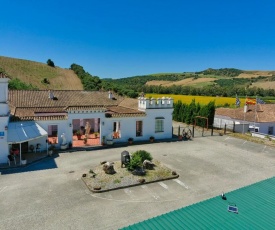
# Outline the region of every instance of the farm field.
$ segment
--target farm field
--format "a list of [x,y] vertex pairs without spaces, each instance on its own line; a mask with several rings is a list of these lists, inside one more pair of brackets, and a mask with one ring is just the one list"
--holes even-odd
[[[222,106],[227,103],[231,106],[235,107],[236,98],[224,97],[219,97],[201,96],[182,95],[164,94],[146,94],[147,99],[148,98],[150,97],[157,98],[166,97],[170,97],[174,99],[174,102],[182,101],[183,103],[190,104],[194,98],[197,104],[198,101],[201,104],[207,104],[211,101],[215,101],[215,105],[218,106]],[[239,98],[241,102],[241,105],[239,106],[243,107],[245,103],[245,98]]]
[[270,81],[272,82],[267,81],[269,82],[256,82],[252,84],[253,88],[254,86],[257,87],[265,89],[275,89],[275,81]]

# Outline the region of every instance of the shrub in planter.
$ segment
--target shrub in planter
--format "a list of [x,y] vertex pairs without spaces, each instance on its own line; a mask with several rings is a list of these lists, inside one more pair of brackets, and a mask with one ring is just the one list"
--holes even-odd
[[51,144],[48,148],[48,154],[51,155],[53,154],[56,148],[55,149],[55,145]]
[[79,141],[80,140],[81,140],[82,133],[79,129],[76,133],[76,135]]
[[139,150],[135,152],[132,154],[132,158],[133,157],[137,156],[135,155],[140,156],[142,164],[144,160],[148,160],[151,161],[153,159],[150,153],[144,150]]
[[148,160],[151,161],[153,159],[150,153],[144,150],[139,150],[131,154],[131,159],[128,165],[126,166],[129,171],[132,171],[138,168],[142,167],[144,160]]
[[126,166],[129,171],[132,171],[137,168],[140,168],[142,165],[141,157],[137,155],[134,156],[133,155],[130,161]]

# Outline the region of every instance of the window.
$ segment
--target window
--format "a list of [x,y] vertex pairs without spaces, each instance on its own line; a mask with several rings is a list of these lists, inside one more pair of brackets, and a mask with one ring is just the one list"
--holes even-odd
[[56,125],[49,125],[48,128],[48,139],[49,143],[56,144],[58,143],[58,126]]
[[164,118],[156,118],[155,121],[155,132],[164,132]]
[[120,122],[116,121],[117,122],[113,122],[113,139],[117,139],[121,138],[120,127]]
[[268,135],[273,135],[273,127],[271,126],[269,127],[268,128]]
[[136,136],[138,137],[143,135],[142,132],[142,123],[143,125],[142,121],[136,121]]

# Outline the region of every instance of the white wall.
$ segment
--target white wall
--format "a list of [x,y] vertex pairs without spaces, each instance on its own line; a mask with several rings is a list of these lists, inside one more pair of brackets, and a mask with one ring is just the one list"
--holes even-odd
[[6,103],[8,100],[8,83],[9,79],[7,78],[0,78],[0,103]]
[[9,150],[7,140],[7,133],[9,131],[4,128],[7,126],[8,126],[8,121],[9,117],[0,117],[0,163],[7,163],[7,157],[9,154]]
[[[215,116],[214,121],[214,127],[219,128],[224,128],[224,127],[226,123],[227,127],[233,127],[233,122],[237,123],[239,122],[241,124],[236,124],[235,127],[235,131],[240,133],[243,132],[248,132],[249,130],[249,126],[258,127],[259,127],[259,133],[268,134],[268,127],[273,127],[273,135],[275,135],[275,123],[273,122],[265,122],[267,123],[260,122],[262,123],[254,122],[235,120],[233,120],[229,118]],[[244,126],[243,124],[244,122]]]
[[[165,109],[146,109],[147,119],[144,125],[144,126],[146,129],[146,134],[147,132],[146,139],[147,141],[151,135],[155,137],[155,139],[167,139],[172,138],[172,118],[173,108],[169,108]],[[163,122],[164,120],[164,132],[161,132],[155,133],[155,123],[156,117],[164,117]]]
[[[62,143],[62,139],[61,137],[62,133],[65,133],[65,135],[67,142],[73,141],[72,140],[72,129],[73,128],[69,127],[69,124],[67,120],[47,120],[45,121],[36,121],[36,123],[40,125],[47,133],[48,131],[48,126],[51,125],[57,125],[58,127],[58,142],[56,145],[57,149],[58,148],[60,147]],[[42,137],[44,138],[40,138],[30,141],[29,140],[29,145],[34,145],[35,147],[37,143],[41,144],[41,150],[47,150],[47,142],[46,144],[47,137]]]
[[[109,118],[105,118],[104,123],[102,126],[102,130],[101,135],[106,137],[106,139],[111,139],[113,131],[113,122],[120,122],[120,130],[121,138],[112,140],[115,142],[127,142],[129,137],[132,137],[136,141],[140,141],[149,140],[149,136],[153,136],[157,139],[167,139],[172,138],[172,115],[173,109],[146,109],[146,116],[138,117],[140,116],[134,117],[127,117]],[[155,117],[164,117],[164,132],[155,133]],[[136,136],[136,121],[142,121],[143,125],[142,130],[143,128],[142,136]]]

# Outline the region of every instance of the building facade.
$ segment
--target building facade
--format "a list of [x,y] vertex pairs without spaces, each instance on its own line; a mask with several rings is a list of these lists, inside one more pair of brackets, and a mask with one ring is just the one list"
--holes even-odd
[[142,141],[149,140],[150,135],[157,139],[167,139],[172,138],[172,125],[173,99],[167,98],[150,99],[143,97],[135,99],[121,97],[110,92],[61,90],[52,91],[42,90],[8,90],[8,77],[2,74],[0,80],[0,163],[6,163],[8,155],[15,149],[20,153],[32,151],[47,151],[50,145],[54,145],[56,148],[65,149],[71,147],[102,145],[123,142],[127,142],[130,137],[137,141]]
[[234,109],[228,108],[220,108],[216,109],[214,121],[214,127],[220,128],[224,128],[225,125],[236,132],[243,133],[249,132],[256,133],[260,133],[266,135],[275,136],[275,104],[257,104],[255,105],[247,105],[243,108],[238,108]]

